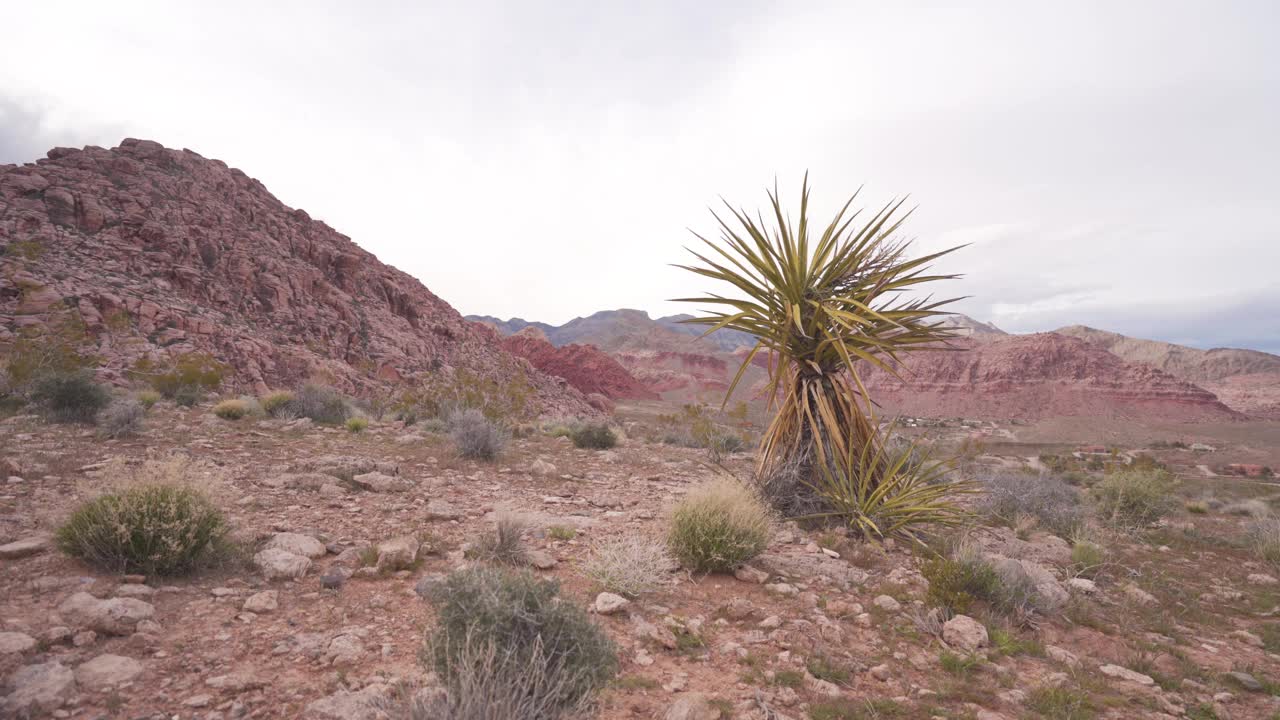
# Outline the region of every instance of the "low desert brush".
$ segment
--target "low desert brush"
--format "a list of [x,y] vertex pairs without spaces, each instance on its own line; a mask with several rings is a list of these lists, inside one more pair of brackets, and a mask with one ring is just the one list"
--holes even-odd
[[145,409],[149,410],[162,399],[161,393],[153,390],[144,390],[136,394],[136,399]]
[[350,433],[357,434],[362,432],[370,426],[368,419],[361,417],[353,417],[346,420],[345,427]]
[[1078,537],[1074,539],[1071,551],[1071,570],[1078,576],[1089,578],[1096,578],[1107,564],[1107,554],[1105,548],[1097,541],[1084,537]]
[[921,564],[920,572],[929,583],[925,602],[950,614],[967,614],[975,602],[981,601],[991,604],[998,602],[1001,590],[1001,579],[995,568],[981,556],[976,547],[962,543],[958,548],[947,554],[939,554]]
[[448,418],[451,435],[460,455],[465,458],[490,461],[496,459],[505,446],[507,439],[506,432],[477,409],[469,409],[452,412]]
[[235,421],[247,416],[250,412],[250,407],[248,403],[242,399],[228,399],[220,402],[215,405],[213,409],[214,414],[221,419]]
[[979,510],[991,518],[1010,527],[1016,527],[1022,517],[1031,516],[1037,525],[1063,538],[1070,538],[1084,522],[1085,513],[1077,490],[1052,474],[1029,475],[996,471],[980,480],[984,493],[979,503]]
[[527,551],[522,537],[527,525],[517,517],[508,515],[499,515],[495,520],[494,527],[489,531],[478,536],[472,543],[467,555],[471,559],[498,565],[519,566],[526,565],[528,561]]
[[45,417],[53,422],[94,424],[99,412],[109,404],[111,398],[106,388],[94,381],[88,370],[48,375],[36,381],[32,398]]
[[586,423],[571,429],[570,437],[575,447],[589,449],[611,449],[617,444],[617,437],[613,430],[605,423]]
[[[577,708],[596,690],[615,676],[618,666],[615,645],[581,608],[560,597],[556,581],[538,579],[526,571],[511,571],[478,566],[454,572],[431,591],[430,600],[437,610],[437,628],[428,640],[423,657],[426,664],[443,678],[451,694],[460,693],[468,683],[491,683],[533,671],[537,675],[520,680],[528,697],[542,710],[524,717],[553,719],[570,708]],[[483,703],[486,695],[479,689],[475,701]],[[506,717],[491,715],[468,715],[460,717]]]
[[1179,505],[1174,493],[1178,481],[1164,470],[1123,470],[1108,475],[1092,489],[1101,519],[1111,525],[1126,528],[1146,527],[1174,510]]
[[661,585],[671,565],[671,561],[662,542],[640,535],[619,535],[604,540],[593,546],[584,566],[585,574],[604,590],[632,598],[651,592]]
[[260,404],[264,412],[271,417],[283,417],[287,416],[292,417],[292,410],[290,406],[295,397],[293,392],[287,391],[275,391],[263,396],[260,400]]
[[307,418],[316,423],[330,425],[341,425],[352,415],[351,405],[347,398],[334,389],[321,385],[308,383],[296,390],[280,412],[286,412],[290,417]]
[[1248,544],[1258,558],[1276,568],[1280,568],[1280,520],[1273,519],[1254,522],[1249,525],[1247,533]]
[[126,398],[115,400],[97,415],[97,431],[100,436],[110,438],[119,438],[135,435],[141,431],[146,411],[142,404],[133,399]]
[[735,479],[723,477],[691,490],[671,513],[668,545],[672,553],[686,569],[698,572],[730,572],[767,548],[772,526],[770,513],[755,493]]
[[81,504],[57,531],[57,544],[66,553],[108,571],[163,576],[190,572],[222,556],[227,549],[228,524],[224,515],[207,494],[195,484],[189,460],[177,456],[164,460],[148,460],[139,467],[131,468],[121,461],[112,461],[103,471],[107,491]]

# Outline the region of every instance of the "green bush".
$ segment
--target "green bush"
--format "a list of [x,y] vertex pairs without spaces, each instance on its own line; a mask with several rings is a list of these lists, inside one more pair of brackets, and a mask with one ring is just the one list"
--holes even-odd
[[694,489],[676,506],[671,515],[667,546],[685,568],[698,572],[730,572],[767,548],[771,532],[771,518],[769,512],[754,492],[735,480],[722,478]]
[[361,417],[352,417],[346,421],[345,426],[348,431],[354,434],[363,432],[369,425],[368,419]]
[[188,408],[196,406],[203,398],[203,391],[197,386],[189,385],[185,385],[175,389],[172,399],[177,406]]
[[295,396],[293,392],[287,391],[275,391],[263,396],[260,400],[260,404],[264,412],[271,417],[282,417],[290,414],[291,410],[290,406],[293,401]]
[[1164,470],[1124,470],[1108,475],[1094,487],[1092,492],[1102,519],[1111,525],[1130,528],[1147,526],[1176,509],[1178,502],[1173,493],[1178,481]]
[[187,407],[197,404],[204,395],[217,389],[221,384],[229,368],[207,353],[190,353],[172,359],[167,363],[157,363],[147,358],[140,359],[129,374],[134,378],[147,381],[163,396],[174,400]]
[[470,409],[451,413],[448,420],[452,437],[460,455],[465,458],[491,461],[497,458],[505,446],[507,437],[503,429],[478,410]]
[[423,660],[443,678],[452,693],[470,679],[492,677],[495,673],[482,662],[491,647],[499,652],[501,669],[519,672],[521,668],[540,667],[539,680],[526,689],[530,698],[539,699],[547,712],[533,717],[555,718],[560,710],[574,708],[617,673],[616,648],[604,632],[592,622],[582,609],[559,597],[559,585],[553,580],[539,580],[527,572],[514,572],[479,566],[456,571],[428,593],[437,611],[437,629],[428,640]]
[[601,423],[587,423],[574,428],[571,432],[570,437],[575,447],[586,449],[596,449],[600,450],[613,448],[617,443],[617,436],[607,424]]
[[977,600],[996,605],[1001,595],[1001,579],[995,568],[976,553],[967,549],[963,549],[951,557],[940,555],[925,562],[920,569],[922,575],[929,582],[925,602],[953,614],[966,614]]
[[146,410],[150,410],[162,397],[159,393],[153,390],[147,390],[138,393],[136,398],[139,404]]
[[140,573],[146,575],[164,576],[186,573],[216,557],[225,547],[228,526],[224,516],[200,490],[177,484],[141,484],[103,495],[80,505],[57,531],[57,543],[65,553],[108,571]]
[[1072,546],[1071,555],[1071,570],[1079,576],[1090,578],[1095,578],[1107,564],[1107,554],[1104,548],[1096,542],[1083,539],[1077,539]]
[[110,403],[110,396],[106,388],[96,383],[88,371],[48,374],[37,381],[32,397],[47,418],[55,422],[92,424],[100,411]]
[[214,406],[213,411],[216,416],[222,419],[232,421],[241,419],[250,413],[250,407],[246,401],[239,399],[229,399],[220,402]]

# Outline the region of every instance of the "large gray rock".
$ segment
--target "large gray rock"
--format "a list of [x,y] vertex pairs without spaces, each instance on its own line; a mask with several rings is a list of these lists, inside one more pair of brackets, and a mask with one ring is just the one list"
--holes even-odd
[[312,564],[309,558],[276,548],[268,548],[257,553],[254,557],[254,563],[262,572],[266,579],[297,579],[304,576]]
[[80,687],[93,690],[106,688],[130,681],[143,671],[143,664],[132,658],[111,654],[102,654],[80,665],[74,672],[75,680]]
[[722,713],[719,707],[713,704],[705,694],[695,692],[686,694],[673,703],[664,716],[664,720],[720,720]]
[[351,483],[361,489],[377,493],[386,493],[403,492],[412,488],[412,483],[400,478],[391,476],[380,472],[374,472],[357,475],[352,478]]
[[149,603],[133,598],[114,598],[103,600],[95,597],[86,592],[77,592],[68,598],[59,606],[58,610],[68,622],[80,627],[111,635],[128,635],[135,632],[139,623],[151,619],[155,612],[154,607]]
[[5,717],[21,717],[54,711],[63,706],[76,691],[76,683],[74,673],[56,660],[46,663],[27,666],[20,668],[11,675],[8,681],[11,691],[4,701],[3,707],[6,711]]
[[416,562],[422,545],[415,536],[405,535],[381,542],[376,546],[377,558],[376,566],[379,571],[388,572],[411,568]]
[[287,532],[275,533],[264,545],[262,549],[279,549],[297,555],[313,559],[324,557],[327,552],[325,544],[313,537],[297,533]]
[[967,615],[958,615],[945,622],[942,629],[942,639],[948,646],[966,653],[973,653],[989,644],[988,630],[980,623]]

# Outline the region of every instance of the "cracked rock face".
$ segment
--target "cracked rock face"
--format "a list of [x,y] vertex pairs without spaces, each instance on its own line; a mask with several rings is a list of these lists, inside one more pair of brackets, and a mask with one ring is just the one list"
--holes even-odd
[[531,411],[566,416],[596,414],[582,393],[506,351],[493,331],[466,320],[414,278],[387,265],[329,226],[281,203],[260,182],[222,162],[146,140],[126,139],[117,148],[56,148],[34,164],[0,166],[0,244],[20,243],[31,252],[5,253],[0,291],[0,343],[22,329],[48,323],[65,309],[78,311],[97,346],[89,349],[104,360],[98,374],[106,381],[124,381],[124,372],[143,356],[159,361],[190,352],[209,352],[232,368],[227,385],[262,393],[270,387],[288,387],[320,373],[342,391],[358,393],[444,369],[505,387],[513,384],[530,389]]

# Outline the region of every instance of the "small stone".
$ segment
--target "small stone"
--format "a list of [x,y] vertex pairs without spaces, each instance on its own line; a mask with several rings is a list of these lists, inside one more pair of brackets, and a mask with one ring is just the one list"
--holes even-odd
[[892,672],[887,664],[881,664],[870,668],[870,673],[874,678],[883,682],[889,680],[892,676]]
[[1066,583],[1068,588],[1086,595],[1090,595],[1095,594],[1098,590],[1096,583],[1092,580],[1081,577],[1070,578]]
[[1259,648],[1264,647],[1265,643],[1261,637],[1245,630],[1237,630],[1229,633],[1230,636],[1237,639],[1246,644]]
[[10,560],[23,558],[43,552],[50,546],[50,538],[41,536],[20,539],[0,546],[0,559]]
[[1045,650],[1046,656],[1055,661],[1073,668],[1079,667],[1080,661],[1076,655],[1060,647],[1052,645],[1046,645]]
[[118,586],[115,590],[113,594],[118,597],[146,598],[154,595],[156,590],[146,585],[129,583]]
[[1106,676],[1125,681],[1131,682],[1145,686],[1150,686],[1154,684],[1154,680],[1150,677],[1146,675],[1121,666],[1110,664],[1099,666],[1099,671]]
[[348,568],[338,565],[334,565],[325,572],[321,579],[321,585],[326,589],[336,590],[342,587],[342,586],[351,575],[352,571]]
[[769,578],[769,574],[763,570],[750,565],[742,565],[735,570],[734,574],[735,578],[743,582],[755,584],[763,584],[767,582]]
[[37,644],[35,638],[20,632],[0,632],[0,655],[4,655],[22,653],[35,648]]
[[530,466],[530,473],[534,475],[551,476],[556,475],[557,471],[556,466],[541,458],[537,458]]
[[772,583],[764,586],[765,590],[773,594],[783,596],[794,596],[799,594],[799,589],[794,585],[787,583]]
[[199,694],[187,698],[183,703],[185,706],[195,708],[203,708],[209,706],[212,701],[212,697],[207,694]]
[[63,616],[75,624],[109,635],[127,635],[135,632],[138,622],[149,619],[154,615],[154,607],[148,603],[132,598],[115,598],[101,600],[85,592],[77,592],[62,603],[58,609]]
[[254,561],[261,571],[266,579],[298,579],[304,576],[313,562],[309,558],[277,548],[268,548],[261,551],[254,556]]
[[442,500],[435,499],[428,502],[425,508],[425,516],[428,521],[448,521],[460,519],[462,515],[454,506],[447,502]]
[[623,597],[613,593],[605,592],[601,592],[597,596],[592,607],[596,613],[604,615],[609,615],[620,611],[630,604],[630,601]]
[[1132,600],[1141,605],[1150,605],[1157,602],[1157,598],[1148,592],[1133,585],[1129,585],[1124,588],[1124,594]]
[[719,707],[713,704],[707,696],[701,693],[688,693],[673,703],[664,716],[664,720],[720,720],[722,713]]
[[951,647],[966,653],[973,653],[989,644],[989,639],[986,627],[969,616],[963,615],[957,615],[943,624],[942,633],[942,640]]
[[313,537],[296,533],[284,532],[273,535],[264,545],[263,549],[275,549],[312,559],[317,559],[323,557],[327,554],[327,549],[323,543]]
[[1251,584],[1255,585],[1270,586],[1280,584],[1280,580],[1268,574],[1256,573],[1252,573],[1247,576],[1247,581]]
[[532,550],[527,553],[527,559],[530,565],[541,570],[546,570],[554,568],[559,562],[547,552],[540,550]]
[[278,608],[278,592],[274,590],[267,590],[255,594],[246,599],[242,607],[244,611],[262,614],[273,612]]
[[86,647],[94,644],[97,640],[97,633],[91,630],[86,630],[74,634],[72,638],[72,643],[74,647]]
[[886,595],[879,595],[872,601],[875,606],[889,612],[895,612],[901,610],[901,604],[893,597]]
[[1262,684],[1253,676],[1249,673],[1238,671],[1224,673],[1224,677],[1231,679],[1245,689],[1251,692],[1260,692],[1263,688]]
[[6,716],[17,717],[52,712],[63,706],[75,692],[75,677],[73,671],[56,661],[21,667],[8,678],[8,684],[12,691],[4,699],[2,707],[7,711]]
[[781,617],[777,615],[771,615],[758,623],[758,627],[765,629],[772,629],[780,627],[782,623]]

